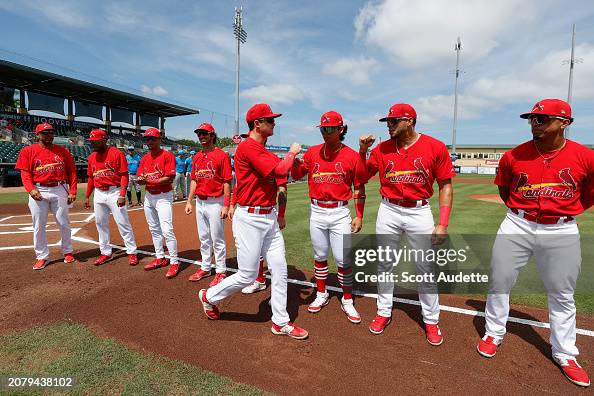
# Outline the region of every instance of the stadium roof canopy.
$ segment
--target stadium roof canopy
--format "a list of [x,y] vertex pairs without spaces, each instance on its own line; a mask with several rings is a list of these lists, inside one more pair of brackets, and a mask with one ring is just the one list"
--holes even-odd
[[101,105],[107,105],[111,107],[122,108],[132,111],[164,117],[169,117],[198,114],[199,110],[180,106],[156,100],[72,78],[18,64],[0,59],[0,86],[35,92]]

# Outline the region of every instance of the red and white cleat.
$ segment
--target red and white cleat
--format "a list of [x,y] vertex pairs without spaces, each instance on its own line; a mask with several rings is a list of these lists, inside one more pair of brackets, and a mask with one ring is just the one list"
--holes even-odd
[[314,301],[308,306],[308,311],[311,313],[316,313],[320,311],[324,306],[328,305],[329,301],[329,293],[327,292],[316,292],[316,297]]
[[496,339],[491,336],[485,335],[479,342],[477,346],[477,352],[482,356],[487,358],[491,358],[496,354],[498,346],[501,344],[502,340],[500,339]]
[[345,297],[341,298],[341,307],[342,311],[346,314],[348,320],[353,323],[357,324],[361,322],[361,317],[357,310],[355,309],[353,299],[345,299],[343,298]]
[[194,282],[198,281],[202,279],[211,275],[211,271],[205,271],[201,269],[199,269],[199,270],[190,276],[188,280]]
[[555,363],[560,366],[565,376],[568,380],[576,385],[584,387],[590,387],[590,380],[588,375],[586,371],[579,365],[575,359],[568,359],[554,358]]
[[241,292],[244,294],[252,294],[261,291],[265,290],[267,287],[266,282],[264,282],[254,281],[252,284],[247,286],[243,288]]
[[206,295],[207,289],[201,289],[199,292],[199,298],[203,308],[204,312],[208,319],[215,320],[221,319],[220,318],[220,314],[217,306],[215,305],[210,304],[206,298]]
[[128,258],[129,265],[134,266],[136,266],[139,262],[137,254],[130,254],[129,253]]
[[152,270],[168,266],[169,262],[170,261],[165,258],[156,258],[148,264],[143,267],[146,271]]
[[64,263],[72,263],[76,260],[75,259],[72,253],[67,253],[65,254],[64,255]]
[[385,327],[391,323],[391,317],[387,317],[379,315],[376,315],[376,316],[371,323],[369,327],[370,332],[377,335],[381,334],[384,331]]
[[34,270],[40,270],[45,268],[48,262],[48,260],[44,259],[38,259],[35,263],[33,267]]
[[226,278],[226,274],[224,273],[217,273],[212,281],[209,285],[209,287],[211,287],[215,286],[225,279]]
[[112,258],[110,257],[112,256],[101,254],[94,262],[93,264],[97,266],[101,265],[105,263]]
[[302,340],[308,338],[308,333],[306,330],[296,326],[290,322],[283,326],[279,326],[273,323],[272,322],[271,332],[276,335],[285,335],[295,339]]
[[443,336],[439,327],[439,324],[427,324],[426,322],[425,326],[426,334],[426,338],[428,343],[434,346],[438,346],[442,344],[443,342]]
[[169,278],[167,279],[173,278],[178,275],[178,274],[180,270],[180,265],[177,263],[173,264],[171,264],[167,273],[166,274],[166,278]]

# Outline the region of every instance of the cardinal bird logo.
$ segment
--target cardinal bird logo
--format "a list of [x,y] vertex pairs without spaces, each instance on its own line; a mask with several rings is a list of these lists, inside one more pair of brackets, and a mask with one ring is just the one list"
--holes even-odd
[[116,174],[116,172],[114,168],[108,160],[104,164],[105,168],[101,169],[97,169],[96,166],[93,166],[93,177],[108,177],[112,176]]
[[163,176],[163,172],[161,171],[159,166],[158,164],[154,164],[154,171],[152,172],[146,173],[145,176],[146,180],[151,181],[157,180]]
[[196,169],[195,174],[196,178],[211,179],[213,179],[216,173],[213,162],[212,161],[208,161],[206,165],[206,169]]
[[565,168],[559,171],[559,176],[561,180],[562,180],[564,185],[570,186],[572,191],[575,192],[577,191],[577,184],[574,179],[570,172],[570,168]]
[[515,189],[516,192],[520,191],[522,188],[528,185],[528,175],[526,174],[527,173],[521,172]]
[[422,157],[421,157],[414,159],[414,165],[416,169],[422,173],[425,178],[427,178],[429,177],[429,173],[424,166],[423,162],[422,161]]
[[33,165],[34,163],[34,172],[37,174],[44,174],[49,173],[53,171],[64,171],[64,163],[61,157],[57,155],[55,155],[52,162],[45,164],[39,159],[35,159]]
[[533,184],[529,184],[529,174],[522,172],[520,174],[516,186],[515,192],[519,192],[524,199],[535,200],[541,197],[547,197],[568,200],[573,198],[575,193],[578,189],[578,185],[570,172],[570,168],[563,168],[558,172],[558,176],[561,182],[553,182]]
[[335,165],[335,168],[338,174],[345,176],[346,174],[346,173],[343,168],[341,162],[337,162]]
[[384,177],[390,182],[396,184],[400,183],[419,184],[424,184],[428,182],[429,173],[422,162],[422,157],[414,159],[413,164],[415,168],[414,170],[395,170],[394,161],[388,160],[384,173]]

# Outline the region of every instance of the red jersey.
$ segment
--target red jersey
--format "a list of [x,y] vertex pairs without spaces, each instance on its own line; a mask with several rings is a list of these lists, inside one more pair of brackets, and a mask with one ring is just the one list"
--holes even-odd
[[106,187],[113,186],[121,187],[122,175],[127,175],[128,171],[128,168],[124,153],[116,148],[112,147],[108,147],[104,153],[92,152],[88,158],[88,165],[87,174],[89,178],[93,178],[94,186],[101,189]]
[[277,189],[278,184],[274,174],[274,169],[281,160],[274,154],[266,149],[264,145],[255,141],[253,138],[249,137],[238,145],[234,159],[235,171],[237,180],[234,194],[236,203],[243,206],[273,206],[276,204]]
[[19,154],[16,164],[15,169],[22,171],[21,174],[24,186],[29,193],[34,187],[32,183],[44,183],[67,182],[70,187],[70,194],[76,194],[77,188],[77,184],[76,169],[74,159],[70,152],[65,148],[61,146],[53,144],[50,148],[45,148],[38,144],[34,144],[23,148]]
[[219,197],[224,194],[223,184],[232,180],[231,161],[229,155],[219,148],[215,148],[212,152],[206,153],[202,151],[195,154],[192,160],[192,179],[197,182],[196,194],[200,196]]
[[159,193],[172,191],[172,187],[171,183],[163,184],[157,184],[157,180],[165,176],[175,176],[176,172],[176,165],[175,156],[171,153],[162,149],[155,155],[150,152],[143,156],[140,161],[138,168],[137,175],[143,175],[146,179],[146,190]]
[[504,154],[500,161],[497,175],[494,183],[499,186],[505,186],[509,188],[509,198],[505,203],[509,208],[518,209],[539,216],[574,216],[580,214],[584,211],[584,204],[594,193],[594,184],[591,179],[594,175],[594,150],[567,139],[565,147],[555,153],[544,153],[544,159],[537,150],[534,141],[529,141],[518,146]]
[[352,186],[358,187],[366,183],[366,174],[365,165],[358,152],[345,145],[336,153],[332,154],[327,158],[324,156],[329,152],[323,153],[324,144],[313,146],[303,155],[303,163],[292,169],[292,177],[297,180],[302,178],[306,173],[308,176],[309,194],[310,198],[325,201],[346,201],[352,199]]
[[374,176],[379,170],[380,180],[380,193],[383,197],[393,199],[416,200],[429,199],[434,194],[433,185],[435,180],[446,180],[456,176],[449,153],[444,143],[434,138],[424,134],[420,134],[419,139],[411,146],[406,149],[402,148],[398,149],[395,141],[391,139],[383,142],[373,149],[367,162],[368,177]]

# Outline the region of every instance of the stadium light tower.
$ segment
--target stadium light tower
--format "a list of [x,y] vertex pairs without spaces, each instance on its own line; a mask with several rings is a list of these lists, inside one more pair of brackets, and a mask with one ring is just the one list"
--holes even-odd
[[457,117],[458,95],[458,82],[461,71],[459,67],[459,62],[460,52],[462,48],[462,44],[459,36],[454,48],[456,52],[456,60],[455,79],[454,102],[454,115],[453,120],[452,143],[452,149],[451,154],[454,155],[456,154],[456,131]]
[[245,43],[247,38],[247,34],[242,25],[242,7],[236,8],[235,9],[235,14],[233,26],[234,28],[234,35],[236,39],[237,43],[236,50],[236,75],[235,94],[236,98],[235,109],[235,134],[238,135],[239,133],[239,86],[240,64],[240,44]]
[[[575,63],[582,63],[584,59],[580,58],[575,59],[575,31],[576,25],[574,22],[572,29],[571,59],[567,60],[563,60],[563,64],[570,64],[569,77],[568,92],[567,103],[571,104],[572,95],[573,75],[573,71]],[[565,137],[567,138],[569,135],[569,126],[565,130]]]

